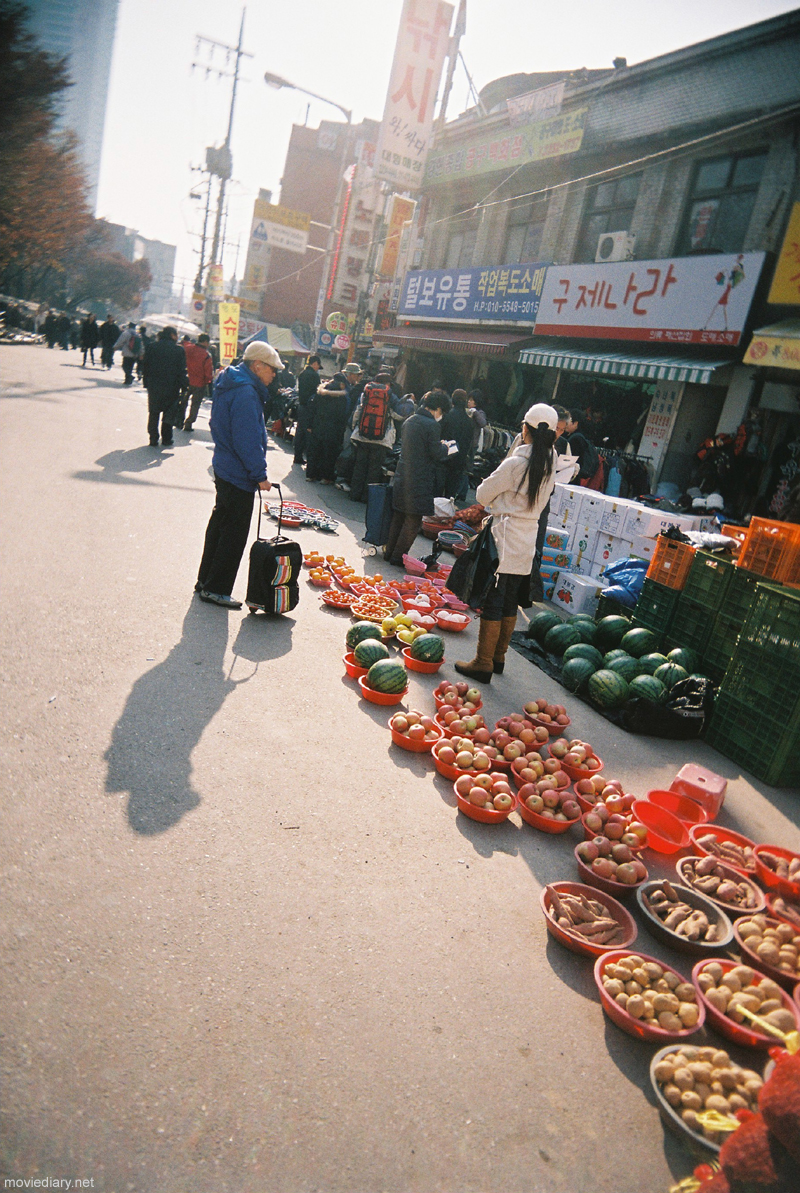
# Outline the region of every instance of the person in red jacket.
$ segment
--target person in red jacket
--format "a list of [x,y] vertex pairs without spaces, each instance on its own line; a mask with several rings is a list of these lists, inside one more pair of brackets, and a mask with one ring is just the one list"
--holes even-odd
[[191,433],[202,402],[213,379],[213,361],[207,346],[210,341],[208,334],[200,334],[196,343],[190,341],[184,344],[189,384],[189,392],[191,401],[190,410],[182,429]]

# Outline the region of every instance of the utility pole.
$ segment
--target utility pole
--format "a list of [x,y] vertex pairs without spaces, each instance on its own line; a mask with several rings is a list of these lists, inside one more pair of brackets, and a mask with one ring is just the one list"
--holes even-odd
[[203,277],[205,266],[205,256],[207,240],[207,233],[211,196],[211,176],[209,173],[207,181],[207,188],[200,253],[200,259],[197,274],[194,283],[194,291],[197,295],[202,292]]

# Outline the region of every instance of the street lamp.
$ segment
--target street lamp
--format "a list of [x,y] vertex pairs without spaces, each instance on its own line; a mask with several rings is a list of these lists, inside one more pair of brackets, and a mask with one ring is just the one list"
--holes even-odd
[[325,297],[325,292],[327,288],[336,232],[335,220],[341,208],[347,152],[350,139],[349,135],[352,124],[352,111],[338,103],[293,83],[274,73],[265,72],[264,80],[267,85],[277,90],[285,88],[295,90],[336,108],[345,116],[348,128],[343,140],[338,183],[334,211],[334,219],[330,225],[320,288],[318,295],[314,324],[315,334],[315,350],[319,349],[319,340]]

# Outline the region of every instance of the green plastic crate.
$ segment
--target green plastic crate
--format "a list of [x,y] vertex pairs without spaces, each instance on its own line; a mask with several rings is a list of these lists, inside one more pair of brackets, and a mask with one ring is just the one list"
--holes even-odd
[[595,620],[598,622],[607,616],[615,615],[630,618],[632,611],[630,607],[624,605],[610,597],[602,595],[598,598]]
[[738,619],[729,617],[718,613],[714,622],[703,658],[703,667],[708,676],[718,682],[723,678],[736,648],[742,627]]
[[762,582],[757,584],[749,614],[742,628],[740,641],[759,649],[770,661],[774,660],[784,670],[790,670],[800,676],[800,591]]
[[718,613],[733,621],[737,621],[739,625],[743,625],[750,611],[755,595],[756,586],[760,582],[760,578],[736,566],[731,574],[727,588],[718,609]]
[[680,591],[668,588],[654,581],[645,579],[639,598],[633,612],[633,625],[644,627],[661,636],[667,633],[672,623],[678,600],[682,595]]
[[668,650],[678,646],[690,648],[703,655],[709,639],[714,620],[714,614],[697,602],[686,598],[680,593],[668,634],[666,634]]
[[716,698],[711,718],[705,732],[706,742],[722,754],[768,784],[778,787],[795,787],[800,785],[800,703],[794,710],[793,715],[779,724],[782,728],[778,730],[773,714],[756,703],[739,699],[721,690]]
[[685,585],[682,591],[684,596],[699,603],[711,611],[717,612],[724,599],[736,565],[730,558],[714,554],[708,551],[698,550],[695,555],[694,560]]

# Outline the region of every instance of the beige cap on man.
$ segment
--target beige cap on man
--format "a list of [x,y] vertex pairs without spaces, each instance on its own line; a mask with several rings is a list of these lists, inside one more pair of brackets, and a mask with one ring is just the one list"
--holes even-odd
[[285,367],[277,351],[270,345],[262,341],[254,341],[247,346],[244,352],[243,357],[244,362],[255,361],[260,361],[271,366],[276,370],[280,370]]

